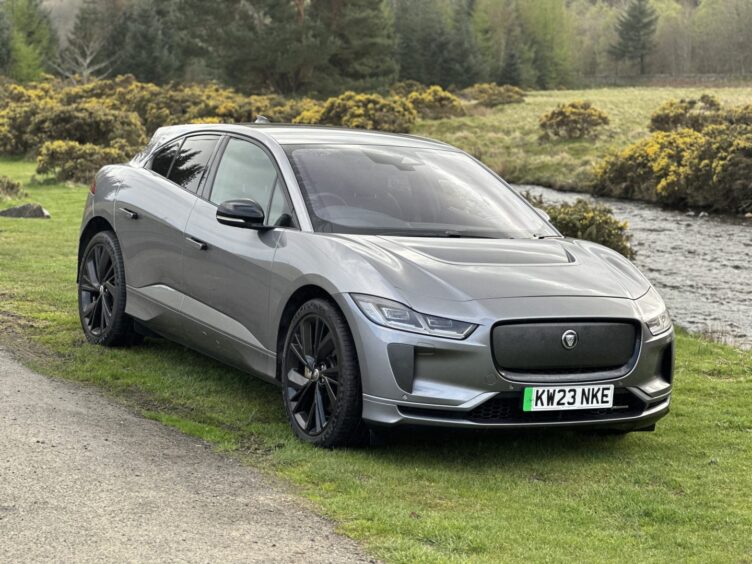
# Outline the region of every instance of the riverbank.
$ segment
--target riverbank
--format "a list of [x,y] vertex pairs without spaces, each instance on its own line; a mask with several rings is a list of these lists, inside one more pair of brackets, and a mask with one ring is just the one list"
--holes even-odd
[[[437,138],[459,147],[478,157],[513,184],[529,184],[576,191],[586,191],[593,178],[593,166],[611,151],[622,149],[648,135],[650,116],[661,104],[672,99],[698,97],[704,93],[715,95],[724,106],[752,103],[752,86],[742,87],[675,88],[667,87],[605,88],[588,90],[546,91],[528,92],[524,103],[502,106],[467,117],[419,122],[414,132],[419,135]],[[609,115],[610,125],[602,129],[598,138],[572,141],[540,141],[539,117],[557,106],[575,100],[587,100]]]
[[[86,187],[25,185],[28,194],[51,212],[51,220],[15,220],[0,217],[0,342],[42,373],[97,386],[143,415],[202,439],[252,465],[285,479],[321,512],[336,521],[338,530],[364,543],[374,556],[393,562],[567,561],[575,553],[579,560],[593,562],[704,560],[743,561],[752,553],[752,474],[749,462],[752,456],[752,354],[680,333],[677,343],[676,386],[670,415],[659,423],[657,433],[640,433],[621,438],[566,432],[490,433],[411,432],[407,430],[385,447],[366,450],[325,451],[304,445],[294,438],[285,419],[279,389],[166,341],[148,339],[143,346],[127,349],[106,349],[85,344],[78,321],[75,286],[76,242]],[[26,182],[33,171],[33,163],[0,161],[0,172]]]

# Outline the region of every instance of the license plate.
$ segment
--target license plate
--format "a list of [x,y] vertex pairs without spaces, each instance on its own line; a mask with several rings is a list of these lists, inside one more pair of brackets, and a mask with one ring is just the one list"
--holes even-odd
[[523,402],[523,411],[527,412],[611,408],[613,404],[614,385],[600,385],[598,386],[537,387],[524,389]]

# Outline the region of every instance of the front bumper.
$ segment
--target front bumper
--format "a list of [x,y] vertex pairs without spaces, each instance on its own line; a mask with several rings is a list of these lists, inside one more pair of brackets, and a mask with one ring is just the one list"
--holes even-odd
[[[639,320],[639,313],[631,300],[612,298],[538,298],[483,300],[467,303],[467,314],[458,318],[479,323],[479,327],[466,340],[458,341],[397,331],[376,325],[366,318],[347,294],[340,294],[336,298],[352,329],[360,364],[363,390],[363,418],[369,423],[379,425],[419,425],[472,428],[589,427],[605,427],[629,430],[647,427],[668,413],[673,377],[674,330],[655,336],[639,321],[640,333],[634,357],[626,370],[595,372],[568,377],[539,374],[505,374],[494,362],[491,346],[494,326],[500,323],[525,321],[544,322],[552,320]],[[530,386],[605,384],[615,386],[614,409],[535,413],[521,413],[523,389]]]

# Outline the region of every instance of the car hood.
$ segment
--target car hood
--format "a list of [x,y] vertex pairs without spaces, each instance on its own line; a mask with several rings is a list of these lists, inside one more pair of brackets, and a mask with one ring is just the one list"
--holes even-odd
[[333,235],[365,259],[410,303],[414,304],[428,298],[461,301],[506,298],[561,296],[585,296],[636,299],[648,292],[649,282],[627,259],[606,247],[588,242],[561,238],[549,239],[517,239],[511,240]]

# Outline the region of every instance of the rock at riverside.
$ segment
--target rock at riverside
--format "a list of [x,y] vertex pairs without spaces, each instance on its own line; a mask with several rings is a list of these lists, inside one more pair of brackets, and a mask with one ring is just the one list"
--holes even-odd
[[48,211],[38,204],[30,204],[32,203],[10,208],[4,210],[0,210],[0,217],[29,218],[35,218],[48,219],[51,217]]

